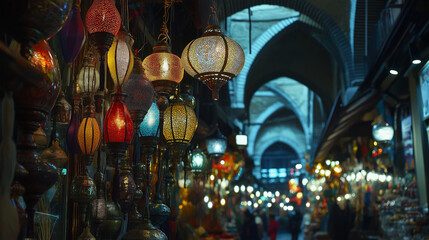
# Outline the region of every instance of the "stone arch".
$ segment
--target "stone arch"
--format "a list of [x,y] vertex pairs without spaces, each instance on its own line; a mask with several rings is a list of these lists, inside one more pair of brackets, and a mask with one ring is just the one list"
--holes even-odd
[[345,69],[345,77],[347,82],[350,83],[355,78],[354,69],[354,65],[352,53],[352,49],[348,40],[344,33],[331,17],[322,10],[305,0],[223,0],[224,11],[220,11],[219,17],[222,19],[244,9],[254,6],[263,4],[267,4],[283,6],[297,11],[309,17],[321,26],[326,34],[339,50],[339,54],[343,62]]
[[253,174],[257,177],[260,178],[260,171],[262,156],[268,147],[277,142],[280,142],[285,144],[291,147],[296,153],[300,159],[304,159],[305,152],[297,148],[298,144],[298,143],[291,138],[289,138],[285,136],[276,136],[265,142],[258,148],[258,150],[255,154],[254,160],[255,166]]
[[295,22],[300,18],[297,17],[293,17],[281,21],[276,24],[272,26],[264,32],[252,46],[252,52],[254,53],[246,57],[244,66],[241,72],[234,81],[235,87],[234,86],[235,92],[235,101],[232,101],[232,107],[237,108],[244,108],[244,94],[247,76],[248,73],[252,66],[255,59],[266,44],[276,35],[281,31]]

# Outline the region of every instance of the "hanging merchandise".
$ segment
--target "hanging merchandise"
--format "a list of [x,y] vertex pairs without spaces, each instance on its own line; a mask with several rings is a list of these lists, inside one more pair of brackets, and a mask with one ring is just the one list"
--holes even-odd
[[81,0],[74,0],[68,17],[59,34],[61,42],[62,53],[67,65],[66,82],[66,86],[69,86],[72,67],[73,63],[80,52],[84,44],[85,40],[85,30],[80,13],[81,9],[80,8]]
[[[190,42],[183,51],[181,56],[186,72],[193,77],[201,81],[212,90],[212,97],[215,101],[219,99],[219,89],[230,80],[239,74],[244,65],[245,59],[244,51],[237,42],[225,36],[218,25],[218,21],[216,21],[215,25],[209,25],[201,37]],[[212,14],[215,19],[217,19],[213,6],[212,9]]]
[[102,75],[100,83],[100,90],[104,90],[105,81],[105,72],[104,68],[105,56],[107,52],[111,46],[113,42],[114,38],[118,32],[121,24],[121,18],[113,0],[94,0],[86,15],[85,21],[87,30],[100,56],[100,72]]
[[169,10],[173,0],[165,0],[164,5],[163,25],[162,26],[161,33],[158,37],[158,43],[153,49],[153,53],[144,59],[142,64],[144,69],[144,73],[148,80],[152,82],[154,88],[158,95],[167,98],[171,95],[176,87],[176,85],[182,81],[184,72],[184,68],[180,58],[170,52],[170,48],[171,44],[167,26],[169,19]]
[[127,80],[130,75],[134,65],[134,58],[131,46],[133,45],[133,41],[130,34],[127,33],[123,27],[122,27],[115,38],[107,54],[107,60],[108,66],[115,88],[121,87]]

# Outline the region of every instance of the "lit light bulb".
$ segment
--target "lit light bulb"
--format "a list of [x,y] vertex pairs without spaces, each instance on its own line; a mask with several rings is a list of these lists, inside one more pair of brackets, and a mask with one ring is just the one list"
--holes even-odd
[[275,197],[274,199],[273,197],[271,200],[272,203],[275,203],[276,201]]
[[310,202],[307,202],[306,205],[307,208],[311,207],[310,206]]
[[320,200],[320,196],[318,194],[316,197],[316,200]]
[[280,192],[278,191],[276,191],[275,194],[276,197],[279,197],[280,196]]
[[307,178],[303,178],[302,180],[302,184],[305,186],[306,184],[307,186],[308,180]]
[[239,186],[234,186],[234,192],[237,193],[238,193],[240,189],[239,190]]
[[220,203],[223,207],[226,203],[226,201],[223,197],[220,201]]
[[261,194],[260,191],[257,191],[256,193],[256,197],[260,197]]
[[271,208],[272,206],[271,202],[270,204],[269,202],[267,205],[268,208]]
[[209,202],[209,197],[207,196],[205,196],[203,200],[205,201],[203,202],[207,202],[205,203]]
[[286,203],[289,203],[291,201],[289,200],[291,199],[287,198],[285,199]]
[[207,205],[210,210],[213,206],[213,203],[212,202],[208,202],[208,205]]
[[210,175],[210,179],[212,182],[215,178],[215,176],[214,175]]

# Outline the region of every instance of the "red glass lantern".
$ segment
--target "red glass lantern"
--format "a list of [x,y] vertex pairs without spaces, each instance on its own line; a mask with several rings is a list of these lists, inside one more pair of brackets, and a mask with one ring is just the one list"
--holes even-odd
[[133,126],[130,114],[124,102],[126,95],[122,93],[120,89],[112,96],[113,100],[109,109],[106,115],[104,125],[104,137],[107,144],[113,145],[117,145],[118,147],[125,148],[131,142],[133,135]]
[[96,47],[100,54],[103,58],[105,54],[109,49],[113,41],[113,37],[118,33],[120,26],[121,22],[121,18],[119,13],[115,6],[113,0],[94,0],[86,15],[86,25],[88,32],[95,42]]

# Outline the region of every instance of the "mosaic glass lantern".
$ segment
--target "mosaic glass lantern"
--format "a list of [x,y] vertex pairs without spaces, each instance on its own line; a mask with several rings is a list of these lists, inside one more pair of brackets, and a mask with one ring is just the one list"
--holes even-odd
[[156,136],[159,125],[159,111],[157,106],[156,103],[152,103],[152,105],[148,111],[141,124],[140,125],[140,136]]
[[160,96],[164,96],[168,97],[173,91],[178,83],[183,79],[184,69],[181,59],[177,56],[171,53],[167,44],[162,42],[156,45],[153,50],[153,54],[150,55],[144,59],[142,65],[144,69],[144,73],[146,77],[153,85],[155,90]]
[[104,138],[107,144],[110,144],[111,146],[115,145],[120,148],[125,150],[127,145],[130,143],[133,137],[133,126],[130,114],[124,102],[125,95],[119,91],[112,95],[112,100],[113,100],[105,117],[104,128]]
[[101,133],[100,128],[95,117],[95,107],[92,105],[88,106],[86,111],[85,116],[80,125],[78,132],[78,141],[82,154],[86,156],[86,165],[92,165],[93,156],[100,143],[101,137]]
[[118,33],[121,23],[121,18],[119,13],[113,1],[114,0],[94,0],[92,4],[87,13],[85,21],[87,30],[91,37],[94,41],[97,49],[101,57],[103,58],[105,54],[109,49],[112,44],[114,36]]
[[131,47],[132,45],[132,39],[130,35],[122,28],[121,29],[112,44],[107,54],[107,62],[111,77],[116,88],[122,85],[128,78],[133,68],[134,62],[134,58]]
[[215,25],[209,25],[201,37],[190,42],[183,51],[181,56],[186,72],[193,77],[201,81],[209,87],[212,91],[212,96],[215,101],[219,98],[219,89],[230,80],[239,74],[244,65],[245,57],[243,50],[239,44],[233,40],[225,36],[219,27]]

